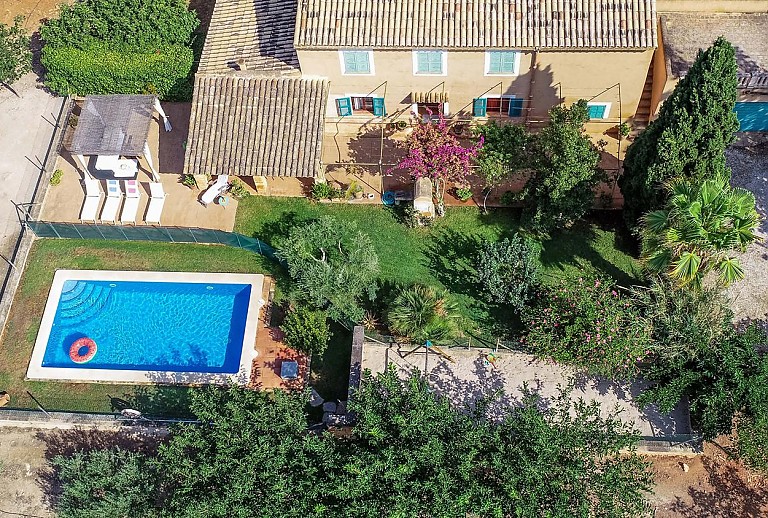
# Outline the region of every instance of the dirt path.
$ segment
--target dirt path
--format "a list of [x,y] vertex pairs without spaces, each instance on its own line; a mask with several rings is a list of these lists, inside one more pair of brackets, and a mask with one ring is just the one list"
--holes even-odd
[[47,467],[45,456],[46,447],[43,441],[39,438],[36,430],[30,429],[23,429],[3,428],[0,432],[0,516],[17,516],[11,513],[17,513],[22,516],[47,517],[55,516],[49,509],[45,493],[40,481],[45,479],[49,471]]
[[15,15],[23,15],[26,19],[25,27],[31,32],[35,31],[39,25],[41,20],[47,18],[51,17],[58,11],[58,5],[67,0],[6,0],[0,3],[0,23],[11,24]]
[[[715,444],[706,444],[703,455],[692,457],[658,456],[652,458],[653,470],[656,476],[656,486],[651,502],[656,512],[655,518],[763,518],[768,516],[768,481],[746,470],[742,465],[729,459],[726,453]],[[689,467],[687,473],[683,468],[683,463]]]

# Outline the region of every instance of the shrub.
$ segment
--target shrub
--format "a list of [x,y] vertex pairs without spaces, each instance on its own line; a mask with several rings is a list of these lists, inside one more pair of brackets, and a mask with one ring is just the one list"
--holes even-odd
[[768,415],[762,415],[755,417],[751,416],[740,419],[738,427],[738,434],[736,439],[736,443],[739,455],[746,465],[752,468],[768,472]]
[[563,281],[558,285],[540,290],[532,307],[524,312],[524,320],[527,331],[524,342],[530,350],[538,356],[550,358],[558,362],[584,367],[592,374],[627,379],[637,374],[641,364],[650,352],[648,348],[650,331],[628,299],[619,295],[614,286],[600,279],[580,279]]
[[328,182],[324,182],[320,183],[315,183],[312,188],[311,197],[316,200],[329,199],[336,199],[341,198],[344,194],[341,190],[334,187]]
[[288,313],[280,327],[285,334],[285,341],[290,347],[309,355],[322,355],[326,348],[331,336],[326,313],[322,311],[313,311],[304,307],[298,307]]
[[465,187],[460,187],[455,189],[456,196],[459,200],[463,202],[469,200],[473,195],[472,189]]
[[31,70],[32,54],[30,48],[30,40],[23,26],[24,18],[21,16],[15,16],[13,25],[10,27],[4,24],[0,24],[0,83],[11,84],[23,75]]
[[402,290],[394,300],[390,307],[388,315],[390,328],[393,332],[406,337],[417,343],[423,344],[428,340],[437,344],[446,342],[458,335],[457,316],[456,307],[449,298],[447,291],[440,291],[430,286],[416,284]]
[[229,192],[234,198],[239,199],[245,198],[251,196],[251,192],[247,189],[242,181],[237,178],[234,178],[230,181]]
[[521,310],[529,299],[533,290],[536,286],[539,270],[538,251],[532,242],[515,234],[511,238],[496,242],[485,242],[482,247],[477,260],[477,280],[482,290],[484,296],[489,302],[509,304],[517,310]]
[[60,169],[56,169],[52,174],[52,175],[50,179],[50,185],[55,186],[60,184],[62,179],[63,173],[64,172]]
[[161,52],[123,52],[112,50],[108,44],[96,43],[84,50],[70,47],[56,48],[45,47],[41,58],[46,70],[46,85],[52,90],[62,95],[73,94],[81,95],[98,94],[134,94],[155,93],[162,99],[181,99],[186,87],[187,77],[191,72],[193,63],[193,53],[191,49],[181,46],[168,46]]
[[47,21],[39,30],[44,43],[41,60],[46,69],[46,85],[57,93],[85,95],[92,94],[130,94],[151,93],[168,100],[185,100],[191,96],[191,74],[193,61],[192,34],[199,22],[195,13],[188,10],[184,0],[85,0],[71,5],[61,4],[58,18]]

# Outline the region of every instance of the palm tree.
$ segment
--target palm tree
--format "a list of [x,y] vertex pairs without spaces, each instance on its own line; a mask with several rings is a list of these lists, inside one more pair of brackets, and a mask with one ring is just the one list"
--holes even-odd
[[454,337],[458,332],[456,307],[448,298],[447,291],[438,291],[434,287],[416,284],[402,290],[394,300],[388,315],[390,328],[393,332],[404,336],[417,343],[424,343],[428,340],[436,344],[444,343]]
[[680,179],[669,184],[671,194],[665,209],[649,212],[642,219],[643,259],[645,266],[650,272],[665,273],[682,285],[701,286],[704,276],[713,269],[719,271],[719,280],[724,286],[745,277],[737,258],[731,254],[735,251],[744,251],[749,244],[760,238],[754,233],[761,219],[755,208],[755,196],[745,189],[730,187],[727,175],[723,174],[697,185]]

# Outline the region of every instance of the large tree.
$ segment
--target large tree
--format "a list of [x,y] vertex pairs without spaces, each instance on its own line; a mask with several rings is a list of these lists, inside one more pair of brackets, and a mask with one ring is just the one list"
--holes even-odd
[[721,174],[698,185],[686,180],[675,180],[670,187],[671,196],[664,209],[650,212],[642,218],[643,260],[647,269],[654,273],[665,273],[680,284],[699,287],[708,271],[716,270],[719,274],[719,281],[725,285],[743,278],[744,273],[734,252],[743,252],[749,244],[757,240],[756,229],[760,219],[755,207],[755,196],[744,188],[731,188],[727,175]]
[[645,512],[644,495],[652,480],[646,464],[632,451],[638,435],[611,413],[601,416],[597,404],[573,403],[566,392],[553,400],[549,409],[531,393],[498,424],[484,419],[482,403],[473,414],[463,412],[435,393],[427,380],[416,373],[404,381],[391,369],[376,376],[366,375],[352,405],[358,420],[350,446],[351,454],[345,463],[338,496],[347,516],[366,517],[394,516],[585,517],[638,517]]
[[663,184],[677,178],[699,182],[726,171],[724,150],[733,140],[739,125],[734,109],[737,98],[737,68],[734,47],[720,36],[707,51],[700,52],[687,74],[664,102],[658,116],[627,150],[619,183],[624,199],[624,215],[629,226],[635,228],[643,213],[662,208],[669,194],[662,188]]
[[30,50],[30,40],[23,26],[24,18],[20,16],[16,16],[12,26],[8,26],[0,23],[0,84],[4,84],[9,85],[19,79],[22,75],[31,70],[32,54]]
[[351,221],[341,221],[327,215],[317,220],[290,228],[289,235],[277,245],[277,256],[287,263],[289,272],[294,282],[294,293],[296,298],[307,301],[319,309],[326,309],[330,317],[337,320],[359,322],[364,314],[359,301],[365,295],[373,299],[379,267],[378,257],[369,236],[358,229],[357,224]]
[[532,229],[539,232],[547,232],[557,228],[567,227],[585,214],[593,204],[597,185],[605,179],[605,173],[599,167],[600,153],[584,130],[584,125],[589,119],[586,101],[581,100],[568,107],[556,106],[549,111],[550,120],[548,125],[535,135],[534,146],[531,152],[531,175],[519,196],[524,203],[523,220]]

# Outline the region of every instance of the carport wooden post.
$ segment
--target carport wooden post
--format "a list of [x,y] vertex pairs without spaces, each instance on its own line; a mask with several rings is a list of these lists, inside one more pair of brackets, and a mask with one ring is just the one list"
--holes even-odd
[[144,157],[148,164],[152,173],[155,182],[159,182],[158,174],[154,167],[150,150],[148,143],[145,141],[143,151],[144,153]]
[[78,154],[75,155],[75,156],[83,168],[84,174],[84,178],[88,177],[92,178],[88,170],[87,164],[85,160],[84,155]]

